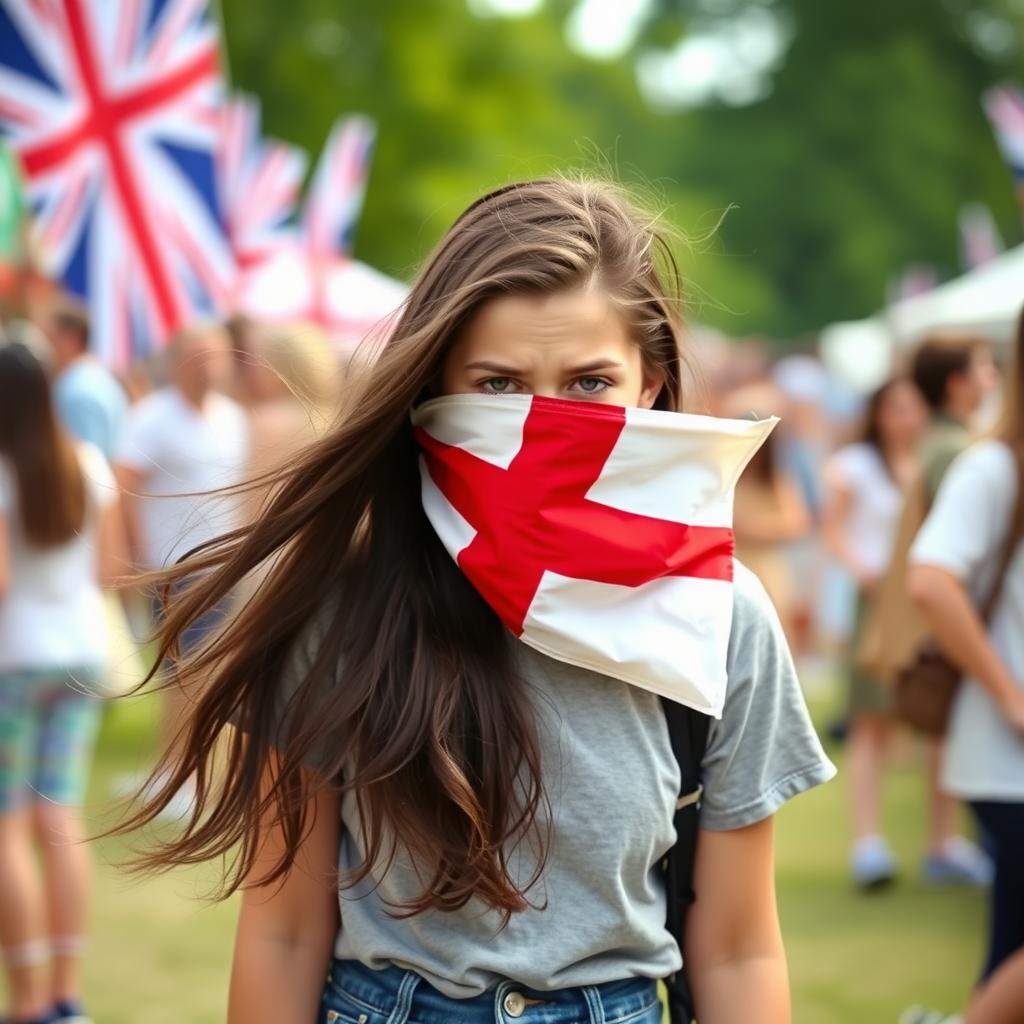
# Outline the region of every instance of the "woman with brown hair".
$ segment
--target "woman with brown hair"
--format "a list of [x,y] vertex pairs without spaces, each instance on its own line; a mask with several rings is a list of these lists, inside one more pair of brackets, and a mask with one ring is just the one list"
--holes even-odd
[[[911,551],[908,585],[937,642],[965,675],[954,705],[943,761],[942,780],[944,790],[969,803],[993,848],[995,866],[987,957],[980,984],[966,1020],[972,1024],[1020,1024],[1024,1016],[1024,765],[1024,494],[1024,312],[1018,326],[1013,366],[1005,382],[1003,419],[996,436],[977,443],[959,456],[945,475],[933,505]],[[989,602],[1001,576],[994,607],[985,622],[978,609]]]
[[11,1024],[87,1023],[80,1003],[80,973],[90,881],[90,865],[80,810],[100,712],[98,688],[107,657],[101,581],[111,581],[122,567],[114,477],[98,448],[72,440],[56,422],[43,348],[13,340],[10,327],[0,332],[0,577],[0,934],[7,973]]
[[[149,866],[197,862],[233,850],[226,890],[243,889],[230,996],[231,1024],[414,1021],[661,1021],[655,981],[686,966],[702,1024],[754,1018],[774,1024],[789,1020],[788,982],[774,896],[772,814],[784,801],[833,774],[808,720],[778,622],[759,584],[739,565],[732,585],[731,543],[712,527],[686,527],[689,544],[724,543],[720,575],[702,591],[728,601],[722,652],[723,697],[702,758],[703,799],[694,883],[699,896],[681,936],[666,930],[666,892],[658,867],[672,846],[680,773],[656,689],[643,664],[611,674],[585,667],[587,652],[560,660],[517,640],[509,623],[528,560],[585,561],[590,551],[555,541],[615,515],[583,495],[539,526],[454,560],[447,547],[483,506],[499,519],[531,503],[540,479],[606,455],[579,449],[579,437],[605,436],[609,423],[639,422],[659,431],[726,429],[703,417],[684,416],[679,320],[659,269],[668,252],[647,221],[611,186],[544,180],[504,187],[479,199],[456,221],[422,271],[379,358],[354,385],[338,424],[281,473],[257,522],[205,547],[162,578],[198,578],[168,612],[161,643],[166,656],[186,626],[268,558],[275,561],[258,591],[218,638],[179,666],[178,682],[197,695],[166,784],[127,828],[152,820],[183,779],[195,772],[198,796],[192,821],[148,858]],[[704,651],[703,634],[670,629],[679,609],[658,605],[663,618],[613,621],[599,639],[618,651],[635,634],[660,640],[671,654],[657,669],[693,675]],[[651,464],[643,447],[618,464],[634,482],[633,503],[664,495],[689,467],[682,446],[668,468]],[[542,453],[506,492],[492,485],[508,442]],[[575,605],[572,572],[545,579],[584,634],[598,613]],[[460,499],[437,515],[436,482],[460,458],[478,469],[479,486],[466,477],[447,480]],[[226,773],[214,773],[213,750],[227,735]],[[535,405],[544,415],[527,429],[519,414]],[[621,564],[616,578],[631,580],[633,565]]]

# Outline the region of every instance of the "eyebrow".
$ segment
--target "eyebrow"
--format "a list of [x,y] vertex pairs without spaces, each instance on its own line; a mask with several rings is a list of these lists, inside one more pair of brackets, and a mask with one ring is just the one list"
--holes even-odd
[[[570,375],[580,375],[605,370],[621,368],[622,364],[616,360],[604,359],[581,365],[572,368],[568,371]],[[519,369],[495,362],[485,361],[476,361],[466,365],[465,370],[479,370],[513,376],[521,372]]]

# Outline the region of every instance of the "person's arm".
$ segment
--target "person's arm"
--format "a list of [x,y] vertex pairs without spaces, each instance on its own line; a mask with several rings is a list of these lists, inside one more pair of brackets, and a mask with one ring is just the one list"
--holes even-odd
[[145,473],[119,462],[115,467],[115,474],[120,492],[120,505],[123,530],[130,564],[126,569],[126,573],[143,566],[143,530],[140,513],[140,502],[145,499],[140,497],[145,488],[146,478]]
[[700,1024],[746,1024],[755,1020],[762,1024],[789,1024],[791,1017],[788,971],[776,906],[774,876],[773,819],[769,817],[753,825],[730,831],[701,830],[697,846],[694,887],[699,896],[687,918],[684,957]]
[[[244,888],[238,921],[229,995],[228,1024],[308,1024],[315,1020],[339,924],[339,904],[334,884],[340,833],[340,803],[337,791],[325,788],[314,798],[309,810],[313,823],[301,847],[297,861],[284,880],[265,887]],[[277,861],[283,844],[280,829],[272,823],[266,827],[261,849],[253,870],[257,878]]]
[[873,582],[872,577],[851,551],[848,544],[846,527],[853,505],[853,492],[848,488],[834,481],[829,486],[822,516],[822,533],[825,547],[834,558],[849,570],[859,585],[866,586]]
[[908,576],[908,588],[912,599],[925,617],[932,634],[943,651],[966,673],[986,689],[1009,722],[1018,730],[1024,731],[1024,691],[1015,680],[991,643],[986,628],[972,602],[963,581],[947,569],[927,564],[911,565]]

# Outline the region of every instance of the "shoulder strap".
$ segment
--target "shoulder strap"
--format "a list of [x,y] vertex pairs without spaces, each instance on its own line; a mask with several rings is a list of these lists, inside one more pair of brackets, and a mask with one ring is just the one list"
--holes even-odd
[[988,623],[1000,598],[1009,568],[1019,544],[1024,537],[1024,460],[1020,451],[1014,446],[1012,450],[1016,475],[1016,491],[1013,509],[1006,537],[1000,552],[1000,559],[996,575],[988,597],[981,610],[981,617],[984,622]]
[[[700,805],[703,792],[701,781],[701,766],[706,748],[711,720],[708,716],[663,697],[662,702],[674,755],[680,769],[681,781],[674,819],[677,841],[662,862],[667,899],[667,928],[682,947],[687,911],[696,898],[693,885]],[[691,1024],[693,1017],[693,1002],[684,967],[666,982],[671,1024]]]

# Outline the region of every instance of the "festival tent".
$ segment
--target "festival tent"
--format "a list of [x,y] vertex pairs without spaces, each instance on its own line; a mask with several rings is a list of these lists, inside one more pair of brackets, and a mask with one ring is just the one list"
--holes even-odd
[[978,268],[967,273],[922,295],[896,303],[880,315],[896,346],[903,347],[913,344],[929,331],[946,328],[976,330],[991,337],[995,341],[1006,341],[1011,335],[1024,302],[1024,245],[1019,245]]
[[407,295],[407,286],[360,261],[343,257],[327,257],[314,261],[302,245],[294,245],[284,249],[245,275],[237,306],[248,315],[266,323],[278,323],[304,319],[313,320],[326,328],[341,352],[350,353],[368,336],[377,341],[379,333],[387,334],[396,313]]

